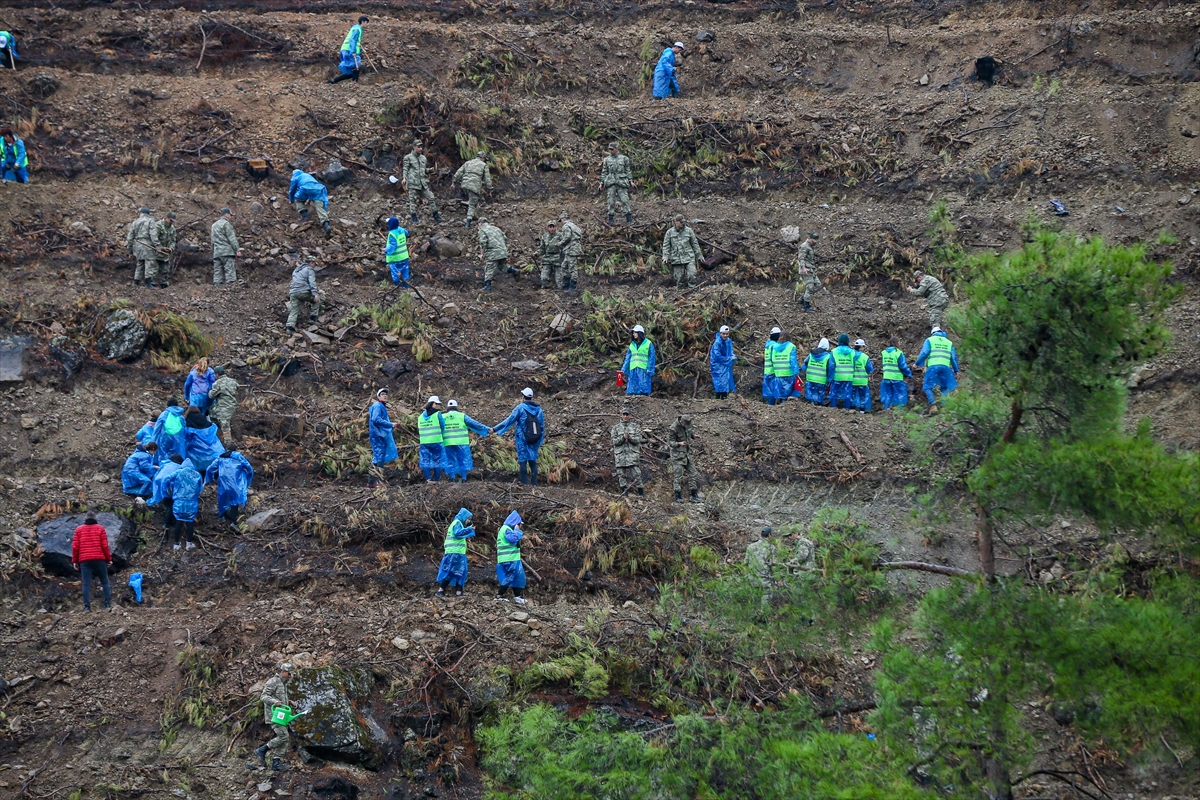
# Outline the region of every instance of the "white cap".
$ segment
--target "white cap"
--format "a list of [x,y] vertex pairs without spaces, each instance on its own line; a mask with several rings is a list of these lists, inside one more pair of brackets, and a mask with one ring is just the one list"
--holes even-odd
[[384,394],[390,394],[390,390],[385,387],[379,389],[376,393],[376,397],[382,396]]
[[936,333],[941,333],[944,331],[938,326],[933,326],[931,330],[931,334]]
[[522,390],[521,394],[527,398],[531,398],[535,395],[531,387],[527,387]]
[[458,403],[456,399],[452,399],[447,402],[447,408],[458,408]]
[[824,349],[828,350],[830,347],[830,343],[828,339],[823,336],[817,344],[818,349]]
[[645,330],[643,326],[639,324],[634,326],[632,330],[635,333],[645,333]]
[[780,334],[783,332],[782,331],[779,327],[775,326],[777,327],[772,327],[769,333],[771,335]]
[[396,176],[390,174],[389,179],[390,184],[395,184],[399,183],[399,178],[398,180]]
[[855,340],[854,345],[856,347],[866,347],[866,343],[863,339],[859,338],[859,339]]
[[432,403],[441,404],[440,398],[436,395],[434,395],[429,397],[427,401],[427,405]]
[[686,49],[686,47],[683,42],[677,41],[676,41],[673,46],[673,47],[677,47],[681,49]]
[[719,330],[719,333],[727,333],[731,332],[731,331],[730,327],[726,325],[722,325]]

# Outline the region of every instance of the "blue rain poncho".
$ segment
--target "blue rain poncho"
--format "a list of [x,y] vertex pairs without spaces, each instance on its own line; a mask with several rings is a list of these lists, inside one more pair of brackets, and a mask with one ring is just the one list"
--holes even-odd
[[[512,427],[514,434],[518,461],[522,462],[537,461],[539,450],[546,438],[546,432],[544,412],[533,400],[525,400],[517,406],[504,421],[494,427],[494,432],[501,436]],[[525,441],[525,417],[529,415],[534,415],[538,421],[541,435],[536,443],[529,443]]]
[[211,368],[200,374],[194,370],[190,372],[185,380],[184,389],[184,394],[189,404],[197,407],[206,414],[211,404],[209,393],[216,378],[215,372]]
[[733,365],[736,360],[732,338],[723,339],[719,333],[710,349],[710,369],[715,393],[736,391],[733,369]]
[[774,382],[774,388],[773,392],[776,403],[780,403],[792,397],[800,397],[801,393],[795,389],[796,376],[800,373],[798,358],[798,351],[791,342],[778,342],[774,344],[777,352],[786,349],[790,349],[789,360],[789,366],[790,374],[785,376],[776,375]]
[[230,507],[246,505],[248,488],[254,477],[254,470],[246,458],[239,452],[232,452],[229,457],[220,457],[209,466],[205,473],[205,483],[216,481],[217,485],[218,514],[223,516]]
[[[441,560],[436,580],[439,584],[447,582],[460,588],[466,584],[468,570],[468,563],[465,553],[446,552]],[[470,511],[461,507],[448,529],[446,544],[447,548],[452,547],[450,542],[475,537],[474,527],[465,525],[473,515]],[[464,549],[466,542],[462,542]]]
[[348,75],[359,69],[360,65],[356,57],[361,57],[361,42],[362,30],[360,25],[356,24],[351,27],[343,43],[340,53],[339,70],[344,74]]
[[155,422],[154,439],[158,445],[158,453],[160,462],[167,460],[173,455],[187,456],[187,447],[186,426],[183,411],[179,406],[169,406],[163,411]]
[[136,432],[136,440],[138,444],[143,444],[154,440],[154,422],[147,422]]
[[293,172],[289,186],[288,197],[288,203],[313,201],[322,203],[324,208],[328,209],[329,202],[328,191],[326,187],[318,181],[312,175],[296,168]]
[[385,404],[377,400],[371,404],[369,419],[369,438],[372,451],[372,464],[381,465],[390,463],[398,458],[398,453],[393,434],[394,425],[391,421]]
[[[853,408],[853,388],[852,379],[843,381],[832,381],[830,385],[829,404],[836,408],[839,402],[843,403],[843,408],[849,409]],[[829,361],[833,363],[832,355],[840,352],[849,354],[855,358],[856,351],[845,345],[840,345],[833,350]],[[836,363],[832,367],[836,372]]]
[[[497,581],[501,587],[511,587],[517,589],[523,589],[526,585],[527,581],[522,559],[496,564]],[[503,526],[509,528],[503,535],[506,541],[510,544],[516,545],[522,541],[524,534],[518,527],[524,522],[518,512],[513,510],[504,521]]]
[[195,469],[203,473],[226,449],[219,437],[218,427],[215,423],[206,428],[187,428],[186,433],[188,458],[193,462]]
[[[463,445],[445,445],[446,474],[452,478],[460,476],[465,477],[473,468],[473,458],[470,443]],[[463,419],[469,431],[485,438],[490,434],[487,426],[464,414]]]
[[152,481],[152,493],[147,505],[157,505],[171,497],[171,485],[170,480],[181,465],[171,461],[166,461],[160,465]]
[[[869,384],[865,385],[856,385],[852,387],[851,397],[852,407],[857,410],[864,411],[870,411],[872,407],[871,397]],[[868,376],[874,373],[874,365],[867,354],[859,351],[859,361]],[[856,365],[856,373],[858,368]]]
[[153,454],[149,453],[143,445],[139,444],[133,453],[127,458],[121,473],[123,492],[129,495],[144,497],[151,496],[154,475],[157,471]]
[[[445,447],[442,443],[434,444],[419,444],[419,468],[430,471],[437,470],[445,471],[447,466]],[[443,438],[445,434],[445,422],[440,411],[434,411],[438,418]],[[426,419],[433,415],[424,410],[419,417]],[[428,478],[431,473],[426,473]]]
[[680,87],[675,74],[675,54],[673,48],[668,47],[662,53],[654,71],[653,82],[653,97],[662,99],[680,94]]
[[203,479],[201,475],[196,469],[191,459],[185,459],[179,467],[168,480],[172,503],[172,513],[177,521],[190,522],[195,522],[198,514],[199,495],[203,486]]
[[[827,402],[830,387],[835,373],[833,361],[828,350],[824,348],[817,348],[812,350],[801,366],[801,370],[805,377],[805,399],[815,404],[821,405]],[[811,381],[811,369],[813,373],[820,371],[824,373],[825,383]],[[814,358],[814,362],[809,361]]]
[[[935,402],[934,388],[940,389],[943,396],[952,392],[957,386],[956,378],[959,368],[956,350],[951,344],[950,354],[951,366],[939,365],[926,367],[923,380],[922,388],[927,397],[928,401],[931,405]],[[939,331],[926,339],[916,361],[916,366],[924,366],[931,353],[930,341],[935,337],[947,338],[944,332]]]
[[626,395],[650,395],[652,391],[651,384],[656,371],[656,350],[653,342],[646,339],[641,340],[649,344],[646,369],[639,368],[633,369],[629,368],[633,357],[633,342],[627,348],[622,368],[627,382]]
[[[880,385],[880,399],[882,407],[886,409],[892,406],[906,406],[908,401],[908,387],[905,380],[894,380],[882,379]],[[912,372],[906,361],[905,355],[900,351],[896,366],[905,377],[912,377]],[[885,355],[895,349],[890,347],[883,351]]]

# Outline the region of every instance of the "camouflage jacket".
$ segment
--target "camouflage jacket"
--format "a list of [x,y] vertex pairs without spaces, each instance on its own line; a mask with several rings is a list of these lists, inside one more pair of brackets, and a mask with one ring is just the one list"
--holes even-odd
[[925,297],[930,306],[944,306],[949,305],[950,300],[944,286],[941,281],[930,275],[925,275],[916,289],[909,289],[910,294]]
[[267,680],[260,695],[264,708],[264,717],[266,722],[271,723],[271,709],[275,706],[289,706],[288,695],[285,681],[277,674]]
[[464,163],[454,174],[453,181],[460,184],[464,190],[478,194],[485,188],[489,190],[493,187],[489,167],[483,159],[475,158]]
[[421,189],[429,186],[427,159],[425,155],[409,152],[403,158],[403,178],[408,188],[415,189]]
[[611,428],[611,437],[616,467],[622,467],[639,466],[641,448],[643,441],[643,431],[639,423],[631,422],[619,422]]
[[160,246],[153,217],[148,214],[143,214],[128,227],[126,243],[127,248],[138,260],[148,260],[155,259],[158,254],[157,250]]
[[501,229],[488,223],[479,224],[478,239],[485,261],[494,261],[508,258],[508,254],[506,237]]
[[537,253],[539,263],[556,267],[560,265],[562,259],[561,234],[553,234],[546,232],[542,236],[539,242]]
[[560,234],[562,251],[564,256],[577,257],[582,254],[582,246],[583,232],[581,228],[575,224],[569,219],[561,221]]
[[600,182],[603,187],[617,186],[627,188],[631,186],[633,177],[630,159],[622,154],[606,156],[602,163]]
[[231,419],[236,409],[238,384],[234,379],[227,375],[223,375],[214,382],[209,392],[209,397],[212,403],[209,416],[217,420],[226,420]]
[[211,227],[211,235],[213,258],[235,256],[240,248],[238,240],[232,224],[222,216]]
[[663,239],[662,258],[665,264],[686,264],[703,259],[703,254],[698,241],[691,227],[685,225],[682,230],[676,230],[673,224],[667,229]]
[[168,225],[165,219],[158,222],[156,229],[157,237],[161,248],[166,252],[161,254],[164,258],[169,257],[176,247],[178,228],[172,224]]

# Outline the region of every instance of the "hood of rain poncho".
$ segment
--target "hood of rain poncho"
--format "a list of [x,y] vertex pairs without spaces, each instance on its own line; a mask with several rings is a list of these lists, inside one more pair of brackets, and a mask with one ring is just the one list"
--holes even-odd
[[505,520],[503,524],[511,527],[515,527],[522,524],[523,521],[519,513],[515,510],[512,510]]
[[474,514],[465,508],[460,508],[459,512],[455,515],[455,520],[465,524]]

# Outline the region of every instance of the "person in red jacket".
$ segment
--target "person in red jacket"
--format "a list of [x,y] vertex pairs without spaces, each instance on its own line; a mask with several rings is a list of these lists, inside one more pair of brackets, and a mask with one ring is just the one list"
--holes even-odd
[[112,562],[112,558],[106,529],[96,521],[96,512],[89,510],[85,516],[84,524],[75,528],[72,545],[72,564],[81,572],[83,600],[85,611],[91,611],[92,579],[97,576],[102,584],[105,609],[111,609],[111,592],[108,569]]

